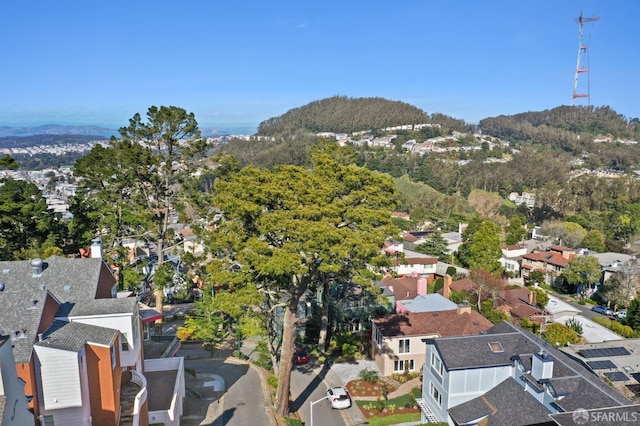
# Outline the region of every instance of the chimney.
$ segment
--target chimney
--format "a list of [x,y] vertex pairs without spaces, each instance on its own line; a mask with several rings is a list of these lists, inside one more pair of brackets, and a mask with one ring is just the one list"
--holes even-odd
[[43,264],[42,259],[38,258],[37,258],[30,260],[30,265],[32,268],[32,276],[35,277],[39,277],[42,273],[43,268]]
[[450,295],[451,291],[450,287],[452,282],[452,278],[450,275],[446,274],[444,278],[443,292],[443,296],[448,299],[450,299]]
[[91,258],[102,258],[102,252],[101,239],[97,238],[92,240],[91,248],[90,252],[91,254]]
[[545,379],[551,379],[553,371],[553,366],[554,362],[552,357],[547,354],[543,351],[538,352],[540,353],[534,353],[532,359],[531,373],[534,379],[539,381]]
[[531,290],[528,295],[528,304],[532,306],[536,304],[536,295],[535,291]]
[[419,277],[417,281],[417,294],[423,296],[427,294],[427,279],[424,277]]
[[466,313],[471,313],[471,307],[467,301],[466,303],[458,304],[456,310],[457,314],[460,315]]
[[412,271],[411,273],[411,277],[414,278],[418,278],[419,275],[418,274],[416,271]]

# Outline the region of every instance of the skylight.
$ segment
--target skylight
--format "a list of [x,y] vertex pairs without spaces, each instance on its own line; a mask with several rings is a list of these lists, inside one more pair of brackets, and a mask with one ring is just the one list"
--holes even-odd
[[500,343],[501,342],[490,342],[488,343],[490,350],[494,353],[501,353],[505,351]]

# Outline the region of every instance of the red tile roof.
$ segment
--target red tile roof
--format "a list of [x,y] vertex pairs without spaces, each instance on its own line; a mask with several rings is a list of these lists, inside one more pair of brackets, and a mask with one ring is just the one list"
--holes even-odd
[[374,324],[382,333],[386,337],[406,336],[437,335],[441,337],[454,336],[461,336],[478,334],[492,327],[494,325],[479,313],[473,310],[463,313],[458,313],[458,310],[399,314],[391,315],[387,317],[373,320]]

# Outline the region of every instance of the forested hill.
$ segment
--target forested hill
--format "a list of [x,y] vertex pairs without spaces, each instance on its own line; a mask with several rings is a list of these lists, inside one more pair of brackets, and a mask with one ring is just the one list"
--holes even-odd
[[640,140],[640,122],[638,118],[628,119],[607,106],[596,107],[592,106],[561,106],[548,110],[533,112],[524,112],[509,116],[505,115],[487,118],[480,121],[479,126],[484,134],[515,141],[526,141],[534,143],[559,145],[555,147],[567,150],[572,150],[581,141],[576,138],[576,134],[592,137],[599,135],[611,136],[613,139]]
[[290,136],[299,133],[311,133],[326,132],[345,133],[373,129],[378,129],[406,124],[433,123],[435,118],[448,122],[448,127],[457,129],[465,130],[466,126],[464,122],[441,114],[430,117],[427,113],[416,107],[400,101],[394,101],[376,97],[366,98],[351,98],[343,96],[337,96],[312,102],[306,105],[292,109],[280,116],[271,118],[259,124],[257,135],[278,136]]

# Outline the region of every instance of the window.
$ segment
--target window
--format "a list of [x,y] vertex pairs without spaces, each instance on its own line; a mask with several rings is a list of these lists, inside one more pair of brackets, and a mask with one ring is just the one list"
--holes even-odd
[[129,351],[129,346],[126,334],[122,333],[120,334],[121,342],[121,350],[124,351]]
[[381,331],[376,327],[375,328],[375,334],[374,336],[376,344],[380,347],[382,346],[382,342],[383,338]]
[[42,422],[43,426],[55,426],[54,421],[53,415],[45,415],[43,416],[42,417]]
[[150,339],[150,328],[148,324],[145,324],[143,327],[143,340],[145,340],[145,341]]
[[433,383],[430,383],[430,394],[433,399],[438,405],[438,406],[442,406],[442,395],[434,385]]
[[112,345],[110,348],[111,353],[112,369],[115,369],[116,365],[116,354],[115,345]]
[[410,351],[410,339],[400,339],[399,342],[399,353],[409,353]]
[[414,371],[414,360],[412,359],[410,360],[398,360],[394,361],[394,372]]
[[431,370],[437,378],[441,381],[442,381],[443,369],[443,365],[441,361],[436,355],[437,354],[433,353],[431,355]]

